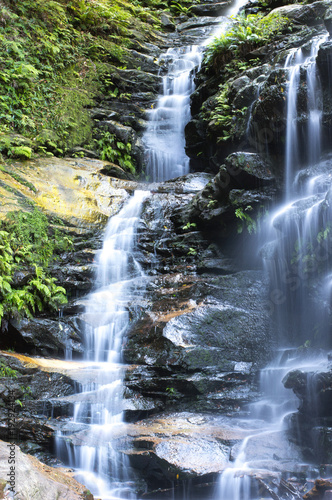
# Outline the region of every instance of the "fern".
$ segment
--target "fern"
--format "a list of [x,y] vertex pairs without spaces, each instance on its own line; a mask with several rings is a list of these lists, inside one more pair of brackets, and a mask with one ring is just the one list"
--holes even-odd
[[[16,212],[8,214],[7,220],[0,223],[0,325],[4,317],[14,317],[19,319],[25,316],[32,317],[36,312],[40,312],[47,308],[56,309],[67,301],[65,288],[57,285],[55,278],[47,276],[47,268],[49,261],[55,257],[54,253],[66,250],[72,246],[72,238],[64,236],[61,230],[51,230],[47,217],[35,208],[32,213]],[[13,285],[13,276],[17,269],[31,275],[31,263],[34,269],[34,276],[29,279],[27,284],[21,287]],[[59,225],[61,221],[54,221]]]

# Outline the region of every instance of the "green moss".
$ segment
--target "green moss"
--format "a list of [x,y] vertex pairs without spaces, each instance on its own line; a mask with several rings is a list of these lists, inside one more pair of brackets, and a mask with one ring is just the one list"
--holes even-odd
[[[40,154],[50,153],[61,155],[74,146],[80,146],[90,141],[92,124],[86,107],[92,105],[92,100],[102,92],[103,81],[99,78],[97,64],[104,63],[125,66],[130,57],[128,47],[137,47],[138,42],[147,41],[152,35],[152,24],[161,26],[157,16],[153,9],[165,8],[168,3],[157,1],[148,4],[137,0],[133,3],[122,0],[57,0],[22,0],[18,2],[11,0],[6,0],[5,5],[0,4],[0,59],[1,63],[0,94],[0,133],[17,133],[35,140],[34,150]],[[51,130],[53,137],[51,145],[48,139],[43,142],[42,138],[44,129]],[[0,148],[5,156],[10,151],[10,147]]]
[[0,166],[0,170],[6,173],[16,180],[18,182],[23,185],[27,187],[32,191],[36,193],[37,191],[34,185],[28,181],[27,181],[18,174],[17,173],[12,171],[8,168],[1,165]]
[[[35,207],[32,212],[14,212],[7,214],[7,219],[0,224],[0,327],[2,318],[29,316],[46,308],[56,309],[62,304],[66,302],[65,289],[56,285],[55,280],[48,275],[47,268],[50,260],[54,259],[57,253],[68,249],[72,244],[72,240],[59,229],[52,229],[46,216]],[[23,285],[15,284],[14,275],[18,272],[24,274],[26,279]]]
[[21,159],[30,159],[32,154],[32,150],[30,147],[26,146],[17,146],[19,147],[14,147],[10,149],[9,154],[11,157]]

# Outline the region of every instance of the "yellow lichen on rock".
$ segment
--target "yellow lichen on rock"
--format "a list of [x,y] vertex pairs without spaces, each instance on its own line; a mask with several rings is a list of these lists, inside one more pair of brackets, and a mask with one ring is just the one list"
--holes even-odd
[[15,162],[10,165],[10,173],[0,170],[0,217],[4,217],[8,211],[21,209],[33,203],[47,212],[55,215],[76,226],[104,225],[110,216],[117,212],[128,195],[127,191],[135,188],[138,183],[110,178],[99,172],[108,162],[86,159],[61,159],[55,158],[41,158],[33,161]]

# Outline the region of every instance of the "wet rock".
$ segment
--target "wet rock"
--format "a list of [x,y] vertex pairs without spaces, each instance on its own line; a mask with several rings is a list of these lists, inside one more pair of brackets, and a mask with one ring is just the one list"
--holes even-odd
[[324,24],[331,37],[332,35],[332,8],[330,7],[329,7],[324,16]]
[[326,12],[330,6],[330,2],[321,1],[317,1],[312,3],[308,5],[288,5],[284,6],[274,9],[275,13],[279,12],[281,15],[285,15],[290,19],[296,19],[296,22],[307,25],[311,26],[312,25],[320,24]]
[[332,371],[318,372],[305,372],[300,370],[296,370],[289,373],[283,381],[285,387],[292,389],[301,401],[301,405],[299,411],[312,417],[325,417],[330,415],[332,410]]
[[23,500],[27,500],[33,497],[36,500],[55,499],[64,500],[69,498],[72,500],[93,500],[92,494],[81,484],[74,479],[69,472],[47,466],[35,458],[23,453],[17,445],[11,446],[7,443],[0,441],[0,480],[6,485],[3,490],[6,496],[9,494],[8,474],[10,471],[8,463],[8,458],[11,451],[13,452],[15,457],[14,478],[13,482],[16,496]]
[[224,18],[214,18],[207,16],[203,17],[199,17],[190,19],[190,20],[183,23],[177,25],[177,31],[180,32],[193,29],[194,28],[199,28],[214,25],[219,25],[223,20],[224,22]]
[[253,189],[264,186],[264,185],[273,183],[275,179],[271,171],[272,167],[269,163],[269,161],[264,159],[259,155],[255,153],[240,152],[230,154],[225,160],[225,164],[227,171],[240,188]]
[[90,158],[94,159],[98,159],[99,157],[98,153],[94,151],[86,149],[82,147],[77,146],[68,151],[69,155],[74,157],[76,156]]
[[317,479],[316,478],[314,487],[307,493],[302,497],[305,499],[309,499],[314,498],[318,500],[320,499],[325,500],[329,496],[325,496],[325,492],[332,489],[332,482],[328,480],[321,479]]
[[282,89],[285,87],[268,83],[263,88],[260,93],[260,98],[255,103],[252,110],[252,118],[249,134],[249,141],[254,144],[259,151],[266,147],[267,143],[271,155],[277,156],[280,150],[284,149],[282,138],[286,129],[285,118],[286,103]]
[[44,355],[57,355],[64,356],[67,350],[72,350],[76,352],[82,353],[81,338],[78,332],[72,327],[62,320],[56,321],[56,320],[37,318],[18,320],[12,319],[9,324],[8,330],[3,336],[1,343],[3,348],[14,348],[21,352],[36,353]]
[[109,76],[110,79],[117,88],[122,92],[128,93],[129,92],[153,92],[158,93],[161,87],[162,83],[162,79],[160,76],[150,73],[135,69],[122,70],[117,68],[113,68]]
[[215,17],[220,16],[227,7],[228,7],[229,3],[228,1],[224,1],[226,2],[207,3],[193,4],[190,10],[194,15],[201,16],[210,16]]
[[160,20],[162,24],[164,27],[165,28],[170,31],[175,31],[176,28],[174,23],[170,15],[165,14],[167,13],[162,13],[160,16]]
[[[160,66],[157,61],[156,56],[161,51],[156,47],[154,47],[149,44],[148,51],[148,53],[143,53],[136,50],[130,50],[129,52],[130,56],[127,59],[127,65],[126,63],[128,69],[135,69],[140,68],[140,70],[147,73],[158,74],[160,71]],[[154,51],[155,55],[151,55]]]
[[[274,201],[277,194],[277,188],[273,185],[275,181],[268,163],[262,160],[258,154],[245,153],[234,153],[226,158],[225,165],[221,166],[217,175],[186,205],[180,211],[182,221],[194,221],[199,229],[214,231],[216,227],[220,227],[220,236],[226,237],[235,232],[238,223],[235,211],[240,208],[252,211],[246,221],[255,225],[255,219],[262,207],[267,207]],[[241,186],[248,189],[237,189]],[[272,185],[264,188],[265,184]]]
[[[167,296],[173,297],[175,289],[158,288],[163,302],[158,302],[155,296],[154,301],[155,309],[161,304],[167,308],[163,314],[161,310],[148,311],[129,333],[123,353],[127,361],[154,366],[162,366],[170,371],[204,371],[209,367],[214,367],[214,371],[229,372],[235,369],[234,363],[243,362],[263,363],[270,356],[271,340],[268,331],[268,317],[263,314],[265,295],[259,295],[263,292],[262,284],[257,275],[237,273],[233,275],[214,277],[213,284],[200,279],[194,287],[183,284],[180,291],[175,294],[178,301],[182,296],[182,308],[176,311],[172,307],[171,302],[166,300]],[[239,290],[239,282],[246,282],[248,296],[239,296],[230,290]],[[194,293],[197,303],[191,301],[183,302],[184,294],[189,292]],[[255,309],[251,310],[250,304],[255,296]],[[200,301],[200,297],[210,294],[206,300]],[[257,303],[263,301],[258,309]]]
[[123,170],[122,168],[117,165],[110,163],[110,164],[105,166],[101,171],[102,174],[120,179],[127,180],[133,180],[133,175],[132,175],[128,172]]
[[178,194],[187,194],[194,193],[198,192],[203,189],[206,185],[211,179],[212,175],[202,172],[198,172],[196,173],[192,173],[185,176],[172,179],[163,183],[158,184],[158,189],[157,187],[159,193],[166,193],[168,192]]

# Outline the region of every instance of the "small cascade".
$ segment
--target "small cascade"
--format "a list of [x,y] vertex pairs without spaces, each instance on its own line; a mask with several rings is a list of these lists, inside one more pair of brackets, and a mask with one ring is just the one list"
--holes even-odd
[[287,91],[287,116],[286,139],[285,164],[285,174],[286,198],[289,199],[290,195],[290,186],[294,175],[293,171],[294,165],[299,165],[299,150],[298,139],[297,116],[297,100],[300,77],[300,73],[301,67],[304,61],[301,48],[290,53],[286,60],[285,68],[289,70],[289,81]]
[[[286,138],[285,161],[285,177],[286,199],[289,200],[292,196],[292,185],[296,171],[303,162],[303,144],[306,144],[306,152],[304,162],[311,165],[319,159],[321,151],[321,92],[319,79],[316,70],[316,59],[320,45],[326,40],[327,35],[313,39],[309,57],[304,57],[303,53],[301,48],[291,51],[286,59],[285,66],[289,73],[289,80],[287,90],[287,115]],[[304,133],[305,137],[299,138],[300,134],[298,124],[298,99],[301,81],[301,70],[305,70],[306,75],[308,124],[307,129]]]
[[224,20],[213,34],[199,46],[195,45],[187,47],[172,48],[160,57],[159,61],[165,63],[168,69],[167,73],[163,78],[163,92],[152,109],[148,111],[149,116],[148,125],[143,137],[143,141],[146,150],[145,154],[146,174],[148,180],[154,182],[160,182],[188,174],[189,170],[189,159],[185,152],[185,127],[191,118],[190,105],[190,97],[195,89],[195,73],[199,71],[203,56],[203,50],[212,40],[216,36],[220,35],[229,25],[229,21],[226,16],[236,15],[247,0],[237,0],[224,11]]
[[[236,421],[240,428],[249,429],[249,435],[242,442],[236,453],[235,459],[225,471],[221,474],[215,500],[256,500],[260,499],[257,483],[254,479],[258,470],[261,477],[268,476],[274,465],[274,453],[279,453],[277,442],[283,440],[282,434],[285,428],[285,418],[298,408],[298,399],[293,393],[283,387],[282,382],[284,377],[292,367],[293,361],[289,351],[279,351],[278,357],[272,363],[260,372],[260,391],[263,397],[254,403],[249,405],[249,418]],[[273,442],[272,452],[266,443]]]
[[184,175],[189,173],[189,160],[185,152],[185,140],[184,129],[190,118],[190,96],[195,88],[194,80],[195,72],[199,69],[202,59],[202,49],[196,46],[180,48],[171,48],[161,57],[168,67],[168,73],[163,79],[163,93],[159,98],[153,109],[149,111],[149,120],[147,129],[143,137],[143,141],[146,146],[146,173],[149,180],[159,182]]
[[106,230],[103,247],[98,257],[97,267],[96,290],[91,294],[84,318],[87,325],[85,334],[86,340],[86,359],[89,382],[82,386],[82,392],[76,395],[73,420],[68,430],[83,425],[84,433],[84,443],[67,443],[67,433],[63,431],[57,438],[57,454],[66,463],[78,471],[78,476],[98,498],[107,499],[123,498],[132,499],[136,497],[129,480],[130,469],[125,457],[114,446],[112,441],[123,425],[123,406],[122,402],[124,366],[120,364],[120,353],[123,336],[129,324],[128,304],[143,278],[143,274],[134,256],[136,231],[143,202],[149,192],[137,190],[118,214],[111,218]]

